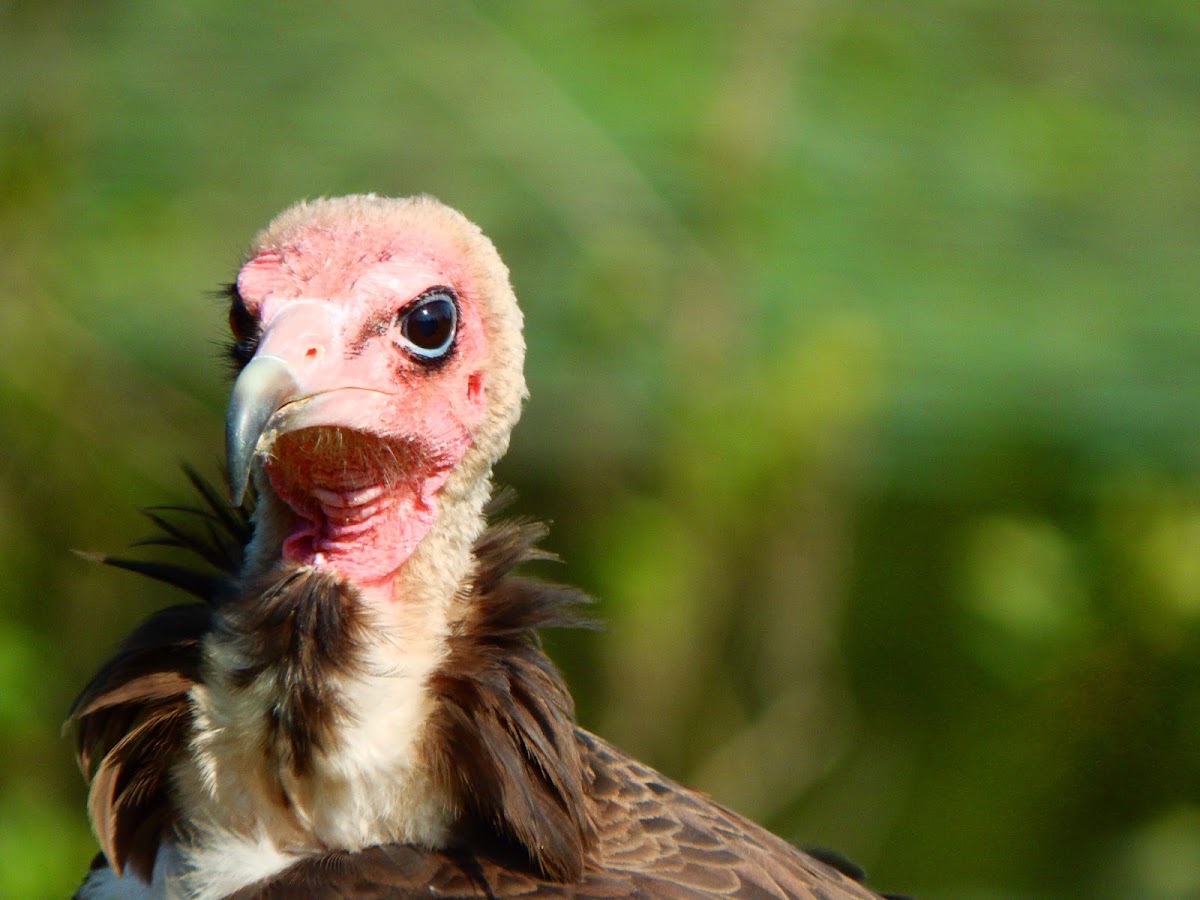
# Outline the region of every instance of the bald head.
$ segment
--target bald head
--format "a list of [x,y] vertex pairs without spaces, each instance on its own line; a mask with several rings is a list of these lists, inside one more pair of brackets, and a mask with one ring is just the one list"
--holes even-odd
[[485,478],[506,448],[524,396],[522,319],[504,265],[491,242],[465,217],[428,196],[396,199],[360,195],[301,203],[282,212],[255,238],[250,257],[238,274],[230,320],[244,366],[235,385],[228,418],[230,470],[235,489],[249,477],[285,502],[297,520],[283,547],[284,557],[297,562],[331,566],[349,578],[377,578],[393,574],[425,534],[438,511],[437,495],[452,478],[459,493],[473,480]]

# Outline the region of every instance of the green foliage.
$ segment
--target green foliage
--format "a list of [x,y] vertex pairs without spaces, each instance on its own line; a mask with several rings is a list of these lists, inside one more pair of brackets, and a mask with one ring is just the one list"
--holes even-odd
[[5,3],[0,14],[0,575],[0,896],[65,896],[90,856],[82,787],[58,728],[73,693],[122,634],[170,594],[71,558],[69,548],[116,550],[142,534],[135,507],[183,497],[182,459],[213,470],[221,451],[223,309],[205,294],[229,277],[253,231],[294,198],[359,190],[435,193],[478,219],[505,254],[527,313],[532,401],[499,476],[520,490],[519,511],[552,517],[566,576],[598,594],[608,633],[551,638],[579,694],[584,723],[800,842],[835,845],[868,867],[875,884],[932,898],[1200,897],[1200,276],[1200,7],[1190,2],[714,2],[295,4],[271,9],[209,0],[192,3]]

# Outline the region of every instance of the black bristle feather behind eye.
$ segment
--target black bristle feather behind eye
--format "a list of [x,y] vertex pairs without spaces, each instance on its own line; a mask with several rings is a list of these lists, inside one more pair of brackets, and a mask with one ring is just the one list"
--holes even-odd
[[250,312],[238,290],[236,282],[231,282],[222,290],[222,295],[230,301],[228,317],[230,330],[233,339],[228,348],[228,354],[235,371],[244,367],[254,355],[261,335],[261,324],[256,316]]

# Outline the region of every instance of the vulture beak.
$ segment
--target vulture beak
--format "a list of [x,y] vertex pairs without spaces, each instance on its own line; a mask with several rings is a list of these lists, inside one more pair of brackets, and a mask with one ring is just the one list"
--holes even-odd
[[302,397],[303,393],[292,367],[282,358],[272,355],[255,355],[242,370],[234,385],[226,416],[226,443],[227,467],[232,501],[236,507],[242,504],[248,484],[253,460],[268,422],[281,407]]
[[306,300],[294,302],[270,320],[260,337],[257,352],[239,374],[233,387],[226,418],[226,449],[231,498],[236,506],[241,504],[249,483],[255,458],[269,451],[279,435],[310,426],[339,426],[378,434],[386,411],[396,395],[386,387],[386,366],[382,371],[369,354],[347,353],[347,333],[356,334],[362,327],[343,308],[326,302]]

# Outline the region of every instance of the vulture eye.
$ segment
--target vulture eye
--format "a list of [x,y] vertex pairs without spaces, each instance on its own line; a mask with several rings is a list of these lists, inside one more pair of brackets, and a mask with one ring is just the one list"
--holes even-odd
[[400,313],[400,331],[406,348],[419,358],[426,360],[437,360],[443,358],[451,348],[456,334],[457,308],[453,293],[443,287],[430,291],[418,298],[414,304]]

